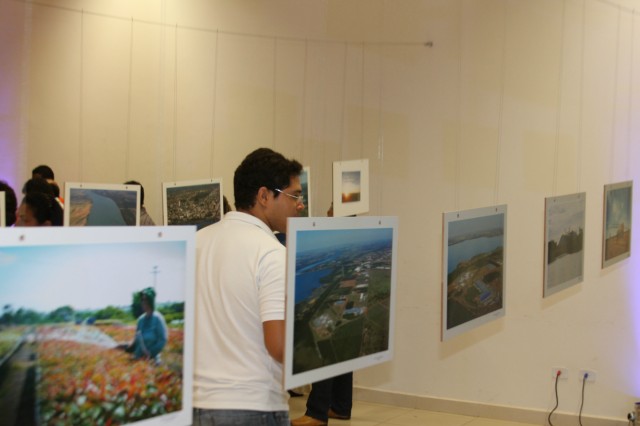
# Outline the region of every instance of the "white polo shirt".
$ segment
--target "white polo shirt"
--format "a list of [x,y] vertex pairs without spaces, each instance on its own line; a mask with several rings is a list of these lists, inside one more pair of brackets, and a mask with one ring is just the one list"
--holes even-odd
[[267,411],[288,411],[287,394],[283,389],[282,378],[282,366],[269,355],[264,343],[263,322],[273,320],[285,320],[285,293],[286,251],[266,224],[252,215],[236,211],[227,213],[221,221],[197,232],[195,359],[194,380],[194,407],[209,409],[233,409]]

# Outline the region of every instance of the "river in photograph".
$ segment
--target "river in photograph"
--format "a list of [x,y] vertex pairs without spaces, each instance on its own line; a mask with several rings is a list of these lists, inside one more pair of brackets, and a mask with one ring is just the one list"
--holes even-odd
[[457,267],[460,262],[468,260],[479,254],[491,252],[497,248],[503,246],[503,235],[499,235],[492,237],[483,237],[467,240],[453,245],[449,245],[448,250],[448,256],[447,273],[451,273]]
[[320,280],[331,273],[333,269],[329,268],[300,274],[296,274],[295,291],[295,302],[296,304],[308,298],[316,288],[321,286]]

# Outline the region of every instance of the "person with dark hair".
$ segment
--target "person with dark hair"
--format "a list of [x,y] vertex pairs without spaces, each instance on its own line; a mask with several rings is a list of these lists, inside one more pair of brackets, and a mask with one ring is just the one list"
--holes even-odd
[[155,223],[148,213],[145,207],[144,202],[144,187],[138,182],[134,180],[131,180],[124,183],[127,185],[136,185],[140,186],[140,226],[155,226]]
[[144,313],[137,319],[136,334],[133,342],[129,347],[129,351],[133,352],[135,359],[150,359],[160,364],[160,353],[166,345],[168,338],[168,331],[165,320],[162,314],[155,309],[155,303],[156,293],[153,288],[149,287],[140,292],[140,299]]
[[232,211],[232,209],[226,197],[227,196],[223,196],[223,215],[230,211]]
[[289,426],[287,395],[282,385],[284,348],[286,249],[274,236],[274,231],[286,232],[287,217],[295,217],[304,206],[299,176],[302,170],[301,164],[267,148],[260,148],[249,154],[235,171],[234,182],[236,211],[228,212],[221,221],[200,230],[196,235],[196,318],[194,388],[194,426],[233,425],[258,425]]
[[20,227],[25,226],[63,226],[63,211],[55,199],[51,195],[40,192],[35,191],[26,193],[18,210],[18,216],[16,222],[16,226]]
[[12,226],[16,222],[17,200],[14,190],[4,181],[0,181],[0,192],[5,192],[5,226]]
[[44,179],[48,181],[52,181],[55,180],[54,173],[50,166],[44,165],[39,165],[32,170],[32,178],[36,178],[38,177]]

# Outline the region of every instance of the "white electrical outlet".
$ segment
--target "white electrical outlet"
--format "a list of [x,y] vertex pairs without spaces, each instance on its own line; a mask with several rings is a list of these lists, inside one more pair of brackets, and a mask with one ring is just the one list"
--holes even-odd
[[555,378],[558,374],[559,371],[561,375],[557,378],[560,380],[568,379],[569,375],[568,374],[568,369],[564,367],[553,367],[552,370],[552,377]]
[[[597,376],[597,372],[592,370],[591,370],[584,369],[580,370],[579,375],[580,380],[585,380],[587,381],[585,382],[590,382],[592,383],[596,381]],[[585,375],[586,375],[586,379],[585,379]]]

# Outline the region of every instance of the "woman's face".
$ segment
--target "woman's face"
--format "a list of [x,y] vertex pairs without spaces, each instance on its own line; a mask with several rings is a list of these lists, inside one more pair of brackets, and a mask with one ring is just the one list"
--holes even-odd
[[151,305],[146,297],[143,297],[141,302],[142,306],[143,309],[145,313],[149,314],[153,312]]
[[38,222],[31,209],[27,204],[23,202],[20,206],[17,213],[17,219],[15,225],[17,227],[23,227],[42,226]]

